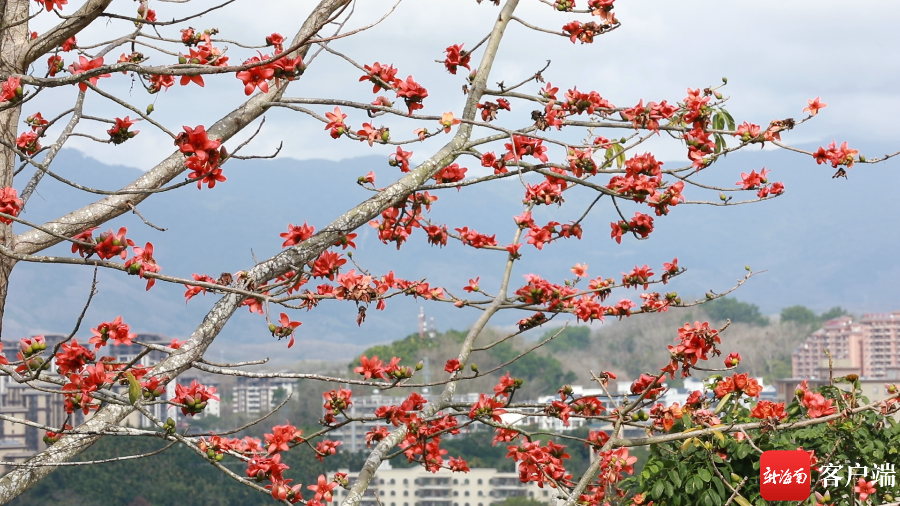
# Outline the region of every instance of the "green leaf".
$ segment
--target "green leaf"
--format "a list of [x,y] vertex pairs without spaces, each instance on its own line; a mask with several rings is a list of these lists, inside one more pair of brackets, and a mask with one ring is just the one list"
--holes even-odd
[[693,476],[692,478],[687,479],[685,483],[685,492],[688,494],[692,494],[695,489]]
[[674,495],[674,489],[671,483],[667,481],[665,483],[664,481],[665,488],[665,492],[667,497],[673,497]]
[[722,112],[725,117],[727,121],[728,129],[731,130],[735,130],[735,122],[732,116],[727,111],[723,109]]
[[680,476],[678,470],[672,470],[668,477],[671,482],[673,483],[675,487],[681,488],[682,484],[682,481]]
[[741,506],[754,506],[748,500],[741,496],[736,496],[734,500],[734,502]]
[[700,468],[698,471],[698,474],[700,478],[704,482],[708,483],[711,479],[711,474],[708,470],[704,468]]
[[131,372],[126,372],[125,375],[128,381],[129,385],[129,401],[133,406],[140,398],[142,389],[140,384]]
[[651,496],[655,499],[659,499],[664,491],[665,487],[664,482],[658,481],[653,487],[651,491]]

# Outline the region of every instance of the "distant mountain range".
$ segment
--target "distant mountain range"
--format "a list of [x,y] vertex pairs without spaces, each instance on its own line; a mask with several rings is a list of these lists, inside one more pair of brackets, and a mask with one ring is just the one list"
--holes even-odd
[[[820,311],[839,305],[859,313],[900,309],[900,271],[898,222],[900,210],[895,191],[900,185],[900,173],[895,162],[852,168],[849,179],[831,180],[831,167],[817,166],[813,160],[793,153],[764,151],[733,154],[704,173],[706,181],[732,187],[741,172],[768,167],[771,179],[785,182],[787,194],[770,202],[721,208],[702,205],[680,205],[656,222],[657,231],[643,242],[627,236],[619,246],[609,238],[609,222],[617,219],[614,209],[603,198],[584,222],[584,238],[547,245],[542,253],[523,245],[524,258],[515,273],[515,284],[529,271],[557,281],[570,277],[569,268],[576,263],[588,263],[590,276],[618,277],[636,264],[656,267],[676,256],[689,271],[668,286],[686,296],[727,289],[744,274],[744,265],[764,271],[733,295],[756,304],[769,314],[799,303]],[[278,252],[288,223],[307,222],[318,229],[369,194],[353,182],[372,169],[380,186],[398,175],[382,156],[340,161],[290,160],[231,162],[223,170],[228,180],[202,192],[191,186],[152,197],[137,208],[149,221],[168,229],[165,233],[147,227],[131,213],[112,222],[111,227],[128,226],[128,236],[140,244],[151,240],[164,273],[188,278],[193,272],[213,275],[245,269]],[[283,362],[304,359],[346,359],[373,344],[389,342],[415,331],[420,304],[441,330],[467,328],[478,314],[448,305],[393,298],[384,313],[372,309],[362,327],[355,325],[356,308],[351,304],[323,304],[310,313],[292,313],[292,318],[302,321],[298,345],[289,350],[271,338],[261,317],[242,309],[226,327],[211,353],[213,359],[272,356]],[[419,231],[401,250],[379,243],[371,227],[359,230],[355,260],[376,275],[391,270],[405,279],[428,278],[429,282],[460,294],[468,279],[481,276],[481,286],[494,293],[505,254],[451,244],[441,249],[429,246]],[[22,264],[14,269],[4,325],[4,340],[40,332],[69,332],[87,296],[92,271],[87,267]],[[121,315],[136,331],[160,333],[182,338],[190,334],[213,302],[213,296],[198,296],[185,306],[182,287],[159,283],[147,293],[142,280],[116,272],[101,272],[99,290],[79,335],[90,335],[89,327]],[[453,228],[468,226],[508,244],[513,234],[511,217],[521,212],[522,187],[516,177],[488,184],[440,192],[431,216]],[[134,168],[104,165],[73,150],[64,150],[52,167],[62,175],[90,186],[115,190],[140,175]],[[45,176],[22,218],[41,223],[94,200],[97,195],[84,194]],[[583,189],[567,192],[567,206],[538,210],[536,220],[565,222],[576,219],[594,196]],[[717,199],[717,194],[687,188],[688,199]],[[510,325],[524,315],[512,313],[496,318],[495,325]],[[649,212],[646,206],[625,205],[622,213]],[[29,175],[25,170],[15,182],[20,189]],[[57,246],[51,253],[69,255],[67,247]],[[612,295],[637,299],[637,291]]]

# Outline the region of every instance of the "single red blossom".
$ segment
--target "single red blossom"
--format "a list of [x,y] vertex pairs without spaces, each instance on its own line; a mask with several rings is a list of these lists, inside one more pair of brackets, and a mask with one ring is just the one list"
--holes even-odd
[[150,83],[148,88],[148,92],[152,94],[157,93],[162,90],[166,90],[175,84],[174,76],[168,75],[151,75],[148,79]]
[[337,241],[334,244],[334,246],[341,246],[342,250],[346,250],[348,246],[354,249],[356,248],[356,244],[353,240],[359,235],[355,233],[351,233],[343,236]]
[[47,62],[48,66],[48,75],[51,77],[55,77],[57,73],[62,71],[65,67],[64,61],[62,57],[58,55],[53,55],[48,58]]
[[500,415],[504,414],[507,410],[503,409],[504,403],[494,398],[490,397],[485,394],[481,394],[478,401],[470,408],[469,416],[472,420],[482,417],[487,417],[498,423],[502,422]]
[[741,356],[739,353],[733,352],[725,358],[724,362],[726,367],[730,368],[735,367],[739,365],[741,361]]
[[[272,64],[268,64],[253,67],[243,71],[237,72],[234,76],[243,82],[245,95],[250,96],[256,88],[264,93],[268,93],[269,89],[268,84],[268,80],[274,78],[275,70]],[[270,58],[270,56],[259,53],[259,56],[254,56],[243,62],[244,65],[251,65]]]
[[39,136],[37,132],[33,131],[26,131],[19,135],[19,136],[16,140],[16,145],[24,154],[29,156],[34,154],[40,150],[41,146],[39,142]]
[[461,366],[459,359],[451,359],[446,362],[445,367],[445,371],[451,374],[460,370]]
[[49,12],[55,8],[61,11],[63,6],[67,4],[69,0],[37,0],[39,4],[44,4],[47,12]]
[[475,292],[480,290],[478,285],[480,278],[481,277],[477,277],[473,279],[469,279],[469,283],[467,286],[463,287],[464,291],[468,292],[470,293]]
[[[0,212],[8,215],[16,217],[19,213],[23,204],[22,200],[18,198],[16,189],[11,187],[5,187],[0,190]],[[12,219],[4,217],[0,217],[0,222],[8,225],[12,223]]]
[[363,355],[360,359],[360,366],[357,366],[354,370],[355,373],[363,375],[366,380],[374,378],[379,378],[386,379],[385,372],[382,361],[378,359],[378,355],[368,358]]
[[140,131],[129,131],[129,129],[138,119],[132,120],[127,115],[124,119],[116,117],[114,126],[107,131],[110,136],[110,142],[117,145],[122,143],[131,138],[135,137]]
[[[79,61],[70,65],[69,68],[69,72],[73,74],[78,74],[102,67],[104,63],[104,58],[100,57],[90,60],[83,56],[79,56]],[[99,74],[88,78],[88,82],[92,85],[96,86],[99,78],[111,77],[111,74]],[[79,88],[82,92],[87,90],[87,84],[83,81],[78,83]]]
[[92,249],[102,260],[108,260],[117,255],[124,259],[127,257],[127,247],[134,246],[134,242],[124,236],[127,232],[126,227],[121,227],[118,232],[113,232],[111,228],[108,232],[103,233],[98,237],[96,246]]
[[276,52],[279,53],[283,51],[283,47],[284,37],[278,33],[273,33],[265,38],[266,44],[270,46],[274,46]]
[[329,482],[324,475],[319,475],[318,480],[316,485],[311,485],[306,488],[313,491],[315,494],[313,501],[320,501],[331,502],[333,499],[332,490],[338,486],[338,483],[333,481]]
[[466,473],[470,471],[470,469],[465,460],[459,457],[455,458],[451,457],[448,462],[449,467],[452,472],[461,472]]
[[147,242],[144,248],[133,247],[134,257],[130,259],[124,264],[129,274],[137,275],[148,280],[145,290],[149,290],[155,283],[155,278],[147,278],[144,274],[148,272],[155,273],[161,272],[161,267],[158,265],[153,257],[153,243]]
[[466,69],[471,70],[469,65],[471,56],[470,54],[462,49],[465,44],[455,44],[445,49],[446,57],[444,63],[445,66],[450,73],[455,75],[459,66],[465,67]]
[[860,477],[854,489],[854,493],[859,494],[859,499],[861,502],[865,502],[870,494],[871,495],[876,493],[875,481],[866,481],[864,477]]
[[408,76],[404,82],[399,80],[395,83],[397,96],[403,98],[409,110],[410,117],[414,111],[423,108],[422,102],[428,95],[427,90],[414,80],[412,76]]
[[323,440],[316,445],[316,458],[322,463],[324,457],[336,454],[338,445],[339,446],[343,443],[340,441]]
[[444,112],[440,121],[440,124],[445,133],[450,133],[452,126],[460,124],[460,120],[455,118],[453,112]]
[[390,65],[384,66],[377,62],[370,66],[365,64],[364,68],[367,74],[359,78],[359,82],[368,81],[373,82],[373,93],[377,93],[383,89],[391,89],[397,86],[399,81],[396,77],[397,69]]
[[575,265],[575,266],[571,268],[571,272],[577,277],[581,278],[583,277],[587,277],[587,272],[588,264],[578,264]]
[[331,130],[330,134],[335,140],[349,130],[349,127],[343,122],[348,116],[342,113],[339,107],[335,107],[334,112],[325,114],[326,118],[329,122],[325,125],[325,130]]
[[[205,296],[207,289],[206,287],[185,284],[186,290],[185,294],[186,304],[194,296],[201,293]],[[213,284],[216,284],[216,280],[210,276],[195,273],[191,275],[195,281]]]
[[817,96],[815,99],[808,100],[808,106],[802,110],[805,112],[809,112],[811,117],[817,115],[818,111],[823,108],[827,107],[827,104],[820,102],[820,97]]
[[409,152],[403,151],[401,147],[397,146],[397,151],[389,156],[389,165],[394,166],[399,166],[401,171],[405,173],[410,171],[410,165],[409,167],[410,158],[414,152]]
[[103,322],[96,328],[91,329],[93,336],[88,343],[95,344],[95,350],[107,344],[108,340],[112,340],[114,345],[132,345],[132,340],[138,336],[134,333],[130,333],[130,326],[124,323],[121,316],[117,316],[112,322]]
[[468,169],[460,167],[458,163],[453,163],[441,169],[441,170],[433,176],[437,184],[452,183],[463,180]]
[[0,102],[17,101],[23,97],[23,89],[21,85],[21,78],[16,76],[9,76],[6,81],[2,83],[2,88],[0,88]]
[[301,325],[301,322],[291,321],[286,313],[280,313],[279,325],[269,324],[269,329],[273,336],[278,338],[279,340],[286,337],[290,337],[290,340],[287,347],[290,348],[294,345],[295,339],[295,329]]
[[75,36],[72,36],[63,42],[63,43],[60,47],[63,52],[68,52],[77,47],[77,42]]
[[807,409],[807,416],[810,418],[817,418],[830,415],[835,413],[836,409],[833,405],[833,399],[825,399],[823,395],[806,390],[801,398],[801,402]]
[[310,238],[315,232],[315,228],[309,225],[304,221],[303,225],[293,226],[295,225],[289,223],[287,232],[280,234],[280,237],[284,238],[285,240],[282,246],[284,248],[298,244]]
[[303,441],[302,434],[302,430],[297,429],[294,425],[286,424],[285,425],[273,426],[271,434],[264,434],[265,442],[268,454],[274,454],[282,451],[286,451],[290,449],[289,443],[300,443]]

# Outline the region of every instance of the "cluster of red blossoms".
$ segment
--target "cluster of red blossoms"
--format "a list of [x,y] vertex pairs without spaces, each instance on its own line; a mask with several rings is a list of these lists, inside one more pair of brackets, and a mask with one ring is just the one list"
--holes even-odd
[[731,393],[744,394],[750,397],[758,397],[760,392],[762,391],[762,387],[755,378],[748,377],[747,373],[742,374],[736,374],[729,378],[725,378],[718,383],[714,390],[715,394],[717,398],[722,398]]
[[838,149],[834,140],[827,148],[819,147],[817,151],[813,156],[818,164],[831,163],[833,168],[843,165],[849,168],[853,166],[855,159],[858,155],[858,150],[850,149],[847,142],[843,142]]
[[[527,283],[515,291],[519,301],[529,304],[543,306],[547,310],[556,312],[563,311],[573,313],[578,320],[588,322],[596,320],[604,321],[605,316],[628,317],[636,304],[628,299],[623,299],[613,306],[605,306],[601,304],[610,294],[615,279],[598,277],[589,281],[587,291],[580,293],[573,283],[567,281],[565,285],[554,284],[534,274],[526,274],[525,278]],[[644,293],[640,296],[644,300],[641,309],[646,312],[666,312],[670,304],[677,300],[677,294]],[[647,265],[633,269],[630,273],[623,273],[622,284],[627,287],[643,285],[646,289],[653,273]],[[664,263],[664,269],[666,278],[679,272],[676,259],[671,263]],[[571,270],[579,279],[587,277],[586,266],[578,265]],[[528,327],[534,322],[523,320],[518,325]]]
[[650,153],[645,153],[640,155],[636,155],[625,161],[625,176],[612,176],[606,187],[615,191],[624,197],[631,198],[634,202],[646,203],[653,208],[657,216],[662,216],[668,214],[668,207],[676,205],[684,200],[682,193],[684,186],[682,181],[669,185],[663,181],[661,167],[664,163],[659,161]]
[[[359,78],[359,82],[370,81],[373,85],[373,93],[378,93],[382,90],[393,90],[398,98],[403,98],[410,115],[415,111],[423,108],[422,102],[428,95],[427,90],[414,80],[413,76],[409,75],[405,81],[396,77],[398,70],[391,65],[384,66],[377,62],[370,66],[365,64],[364,69],[368,73]],[[448,59],[447,68],[454,74],[457,65],[468,68],[468,55],[460,52],[462,46],[451,46],[448,50]],[[381,95],[372,105],[391,107],[392,103]],[[451,56],[455,59],[450,60]]]
[[753,169],[750,174],[745,173],[741,173],[741,180],[735,184],[741,186],[743,190],[754,189],[758,189],[757,196],[760,198],[764,198],[770,195],[778,195],[784,192],[784,185],[780,182],[769,184],[766,176],[769,170],[762,168],[759,174]]
[[437,196],[430,195],[427,191],[413,193],[403,202],[382,212],[380,220],[372,220],[368,224],[378,230],[378,238],[385,244],[392,242],[396,243],[398,249],[408,239],[414,228],[424,228],[428,234],[430,244],[442,246],[447,243],[446,227],[442,228],[430,225],[422,226],[422,211],[430,211],[431,204],[438,200]]
[[[676,371],[681,367],[681,377],[689,377],[691,368],[700,360],[709,360],[709,354],[716,356],[721,354],[716,345],[722,343],[718,330],[710,328],[708,322],[695,322],[693,326],[688,323],[678,329],[677,346],[669,345],[670,364],[661,370],[673,378]],[[730,354],[728,358],[733,358]],[[730,363],[726,359],[726,364]]]
[[[105,356],[98,359],[95,352],[111,341],[114,345],[130,345],[136,336],[120,316],[109,322],[103,322],[91,330],[93,336],[88,343],[93,345],[93,351],[78,343],[77,339],[61,343],[55,357],[56,372],[68,381],[61,388],[66,412],[70,414],[79,409],[86,415],[89,411],[98,409],[97,393],[116,384],[127,384],[132,380],[139,382],[142,396],[150,400],[164,394],[166,377],[150,377],[140,382],[150,372],[150,368],[138,365],[132,366],[117,361],[115,357]],[[21,364],[16,368],[16,372],[23,375],[36,373],[51,368],[51,362],[41,357],[47,346],[44,335],[21,339],[17,356]],[[0,363],[8,364],[0,346]],[[170,348],[177,349],[182,344],[174,339]],[[60,435],[54,434],[47,437],[55,441]],[[196,413],[204,408],[195,404]],[[209,389],[210,395],[215,389]]]
[[[537,225],[533,220],[531,211],[527,211],[514,218],[519,227],[528,229],[528,234],[527,243],[532,245],[539,250],[542,250],[543,246],[553,242],[560,238],[565,238],[574,237],[581,240],[583,231],[581,226],[577,223],[565,224],[561,224],[555,221],[551,221],[542,226]],[[507,251],[516,258],[518,255],[518,249],[522,244],[511,244],[506,247]],[[528,186],[526,189],[526,194],[540,190],[540,184],[536,187]]]
[[208,188],[213,188],[217,182],[222,182],[226,180],[222,173],[221,165],[227,157],[227,152],[219,140],[210,139],[204,127],[201,125],[194,128],[183,126],[184,131],[176,137],[175,144],[182,153],[186,155],[185,167],[192,171],[187,177],[197,180],[197,188],[201,188],[203,183],[206,183]]

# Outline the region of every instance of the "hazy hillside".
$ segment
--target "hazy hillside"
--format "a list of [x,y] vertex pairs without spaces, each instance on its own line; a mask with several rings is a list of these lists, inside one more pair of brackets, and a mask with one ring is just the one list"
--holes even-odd
[[[601,204],[585,221],[584,240],[548,245],[538,257],[528,248],[515,276],[533,271],[560,281],[575,263],[588,263],[590,275],[618,276],[638,263],[658,266],[676,256],[689,272],[668,286],[684,294],[701,294],[708,289],[723,291],[744,273],[744,264],[767,272],[751,280],[736,296],[759,305],[766,314],[776,313],[783,307],[800,303],[820,311],[839,304],[855,312],[900,308],[900,295],[887,280],[900,278],[900,264],[895,257],[900,243],[895,224],[899,209],[890,190],[900,183],[896,163],[852,169],[849,180],[831,180],[831,171],[800,155],[767,151],[733,155],[710,170],[709,179],[730,186],[741,172],[764,165],[787,186],[786,196],[761,205],[715,208],[683,205],[657,221],[657,230],[647,242],[626,238],[620,246],[609,239],[609,224],[615,213]],[[129,236],[140,243],[152,241],[164,273],[187,277],[196,272],[214,275],[244,269],[278,251],[286,224],[307,221],[318,228],[368,195],[352,182],[372,169],[382,184],[397,175],[381,156],[333,162],[284,160],[229,163],[224,171],[229,180],[211,190],[188,187],[151,198],[139,208],[147,218],[168,231],[154,231],[130,213],[114,221],[112,227],[128,226]],[[276,356],[284,362],[308,358],[348,359],[374,343],[388,342],[415,330],[419,301],[392,299],[384,313],[372,310],[364,326],[357,328],[353,305],[324,304],[309,314],[298,312],[300,344],[288,353],[267,334],[262,318],[242,310],[225,329],[212,353],[217,356]],[[91,269],[75,266],[40,266],[20,264],[13,273],[4,330],[8,337],[37,332],[69,331],[87,295]],[[377,241],[371,228],[361,229],[355,259],[377,274],[391,269],[406,279],[428,277],[430,282],[458,291],[469,277],[481,276],[481,285],[491,292],[505,255],[452,245],[436,250],[417,235],[400,252]],[[85,322],[92,324],[121,315],[139,331],[188,336],[213,302],[212,296],[198,297],[185,306],[182,287],[159,284],[147,293],[139,279],[121,274],[100,272],[100,290]],[[432,215],[452,227],[469,225],[504,242],[511,238],[511,216],[520,213],[521,187],[516,179],[441,193]],[[135,169],[107,166],[72,151],[64,151],[53,166],[60,174],[85,184],[113,190],[136,176]],[[40,223],[94,199],[46,177],[22,217]],[[447,305],[426,304],[439,330],[467,328],[478,314]],[[572,192],[556,221],[576,219],[592,195],[580,190]],[[496,320],[496,325],[510,325],[523,315],[512,313]],[[20,188],[28,175],[23,172],[15,183]],[[638,297],[635,291],[617,295]],[[68,253],[58,246],[53,253]],[[689,189],[688,198],[699,196]]]

